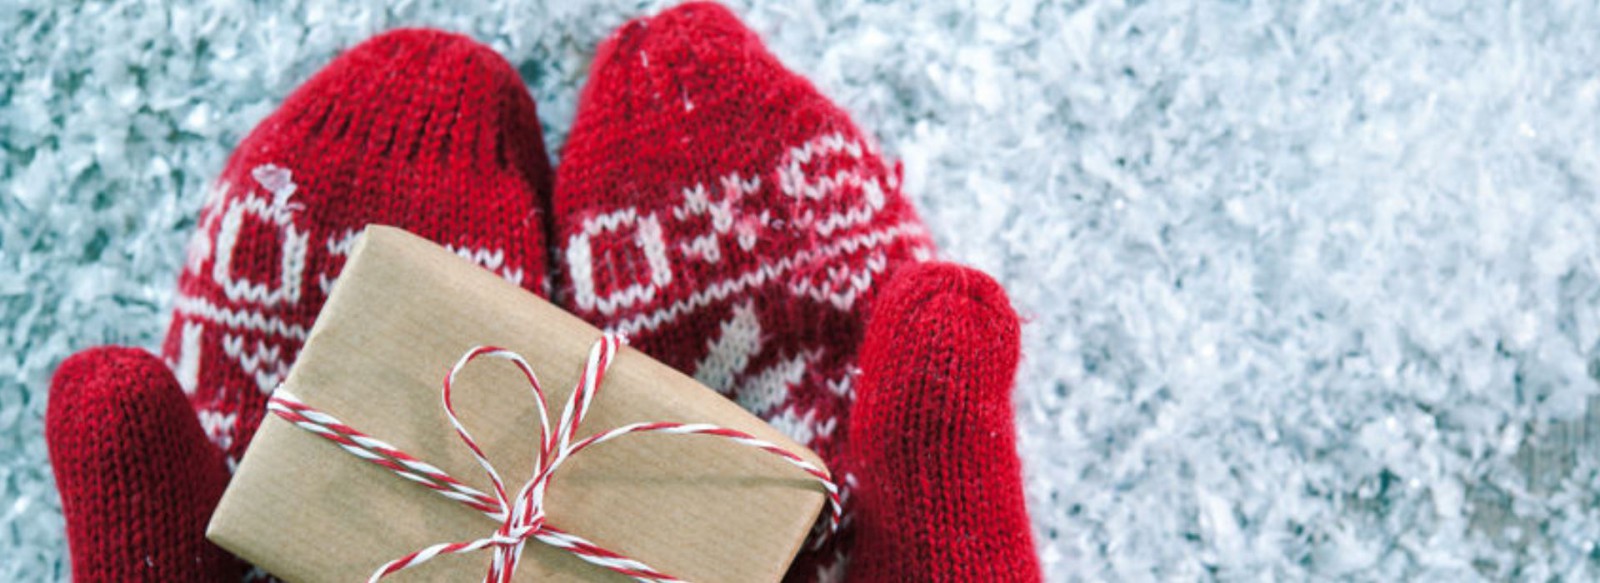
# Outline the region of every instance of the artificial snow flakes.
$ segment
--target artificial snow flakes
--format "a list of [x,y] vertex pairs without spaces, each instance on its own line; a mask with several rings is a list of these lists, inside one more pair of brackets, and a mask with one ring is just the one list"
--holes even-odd
[[[905,185],[948,258],[974,264],[999,278],[1028,323],[1016,402],[1037,545],[1050,580],[1326,579],[1397,580],[1600,578],[1600,386],[1600,82],[1595,79],[1600,8],[1591,3],[1087,1],[869,3],[847,0],[734,7],[782,59],[833,97],[905,165]],[[251,127],[337,51],[386,28],[425,24],[464,32],[503,50],[533,90],[556,163],[597,41],[627,19],[666,3],[500,1],[467,9],[457,2],[284,3],[25,0],[0,5],[0,212],[0,581],[64,579],[67,547],[41,435],[49,373],[69,353],[109,341],[154,349],[171,315],[174,283],[197,212],[224,158]]]

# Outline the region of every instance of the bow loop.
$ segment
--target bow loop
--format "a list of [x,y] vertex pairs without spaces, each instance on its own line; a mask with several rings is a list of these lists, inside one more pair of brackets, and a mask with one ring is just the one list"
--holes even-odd
[[[838,529],[840,509],[839,491],[823,469],[778,446],[742,432],[712,425],[659,422],[632,423],[580,439],[576,435],[623,340],[608,333],[592,345],[584,367],[557,424],[552,426],[545,392],[530,364],[515,352],[492,346],[478,346],[466,352],[451,368],[442,385],[441,398],[446,416],[492,484],[493,495],[476,490],[432,466],[302,403],[284,390],[277,391],[269,402],[269,410],[297,426],[332,441],[359,458],[381,466],[482,513],[501,524],[493,533],[478,540],[431,545],[385,564],[373,572],[370,582],[424,563],[441,555],[469,553],[492,548],[493,554],[484,583],[509,583],[529,538],[572,553],[580,559],[643,582],[680,582],[674,577],[547,524],[544,497],[555,471],[569,458],[587,448],[628,434],[653,433],[714,436],[776,455],[813,477],[827,493],[830,533]],[[541,420],[540,437],[536,444],[533,474],[514,495],[508,495],[501,476],[455,413],[452,396],[459,371],[480,357],[504,360],[516,366],[528,383]]]

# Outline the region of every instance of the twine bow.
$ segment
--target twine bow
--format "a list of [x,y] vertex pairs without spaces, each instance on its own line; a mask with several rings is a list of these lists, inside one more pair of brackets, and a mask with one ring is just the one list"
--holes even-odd
[[[350,453],[482,513],[501,524],[492,534],[475,540],[431,545],[382,565],[369,577],[370,583],[443,555],[469,553],[492,547],[493,556],[484,583],[509,583],[529,538],[567,551],[587,562],[644,582],[677,583],[679,579],[545,523],[544,497],[555,471],[568,459],[587,447],[633,433],[697,434],[714,436],[773,454],[809,474],[825,489],[829,504],[829,533],[839,528],[840,505],[838,489],[825,471],[775,444],[754,437],[746,433],[709,424],[654,422],[633,423],[577,440],[577,429],[587,414],[621,341],[608,333],[593,345],[579,380],[553,433],[545,393],[529,363],[515,352],[487,345],[471,349],[452,367],[442,386],[443,408],[449,420],[493,484],[493,495],[484,493],[385,442],[369,436],[305,404],[286,391],[276,391],[267,408],[290,423],[333,442]],[[459,371],[480,356],[510,361],[522,372],[533,392],[542,424],[534,474],[514,496],[508,496],[502,478],[458,418],[452,404],[452,387]]]

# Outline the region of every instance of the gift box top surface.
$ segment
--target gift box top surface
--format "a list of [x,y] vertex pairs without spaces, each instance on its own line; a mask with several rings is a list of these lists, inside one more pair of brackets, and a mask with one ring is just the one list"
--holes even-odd
[[[503,279],[427,241],[398,229],[375,226],[366,229],[281,390],[488,493],[490,483],[452,429],[440,405],[440,385],[454,362],[475,345],[495,345],[520,353],[532,366],[547,393],[552,422],[558,418],[600,331]],[[777,457],[712,437],[644,434],[600,444],[573,457],[555,473],[544,504],[550,524],[688,581],[779,581],[816,519],[826,497],[811,479]],[[207,537],[280,578],[291,581],[364,581],[378,566],[430,544],[478,539],[500,526],[485,515],[355,457],[323,439],[268,414],[211,521]],[[584,436],[635,422],[709,423],[742,431],[785,448],[821,467],[817,456],[706,387],[630,348],[620,350],[578,435]],[[454,409],[514,492],[533,473],[541,420],[526,381],[511,364],[488,359],[463,370],[455,383]],[[623,581],[624,577],[593,566],[559,550],[530,539],[515,577],[517,581]],[[489,551],[440,558],[391,578],[396,581],[477,579],[488,569]]]

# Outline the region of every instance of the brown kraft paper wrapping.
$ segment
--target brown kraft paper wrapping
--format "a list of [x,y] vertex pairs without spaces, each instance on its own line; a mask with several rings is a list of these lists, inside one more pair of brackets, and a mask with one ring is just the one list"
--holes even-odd
[[[531,363],[547,394],[555,423],[600,331],[522,289],[421,238],[391,227],[372,226],[364,233],[281,390],[484,491],[491,492],[489,482],[449,424],[440,404],[440,385],[453,363],[474,345],[495,345],[518,352]],[[582,451],[556,471],[545,501],[549,524],[687,581],[778,581],[815,523],[826,498],[815,481],[776,456],[710,436],[630,435]],[[432,544],[481,539],[500,525],[482,514],[348,453],[329,442],[268,413],[213,516],[207,535],[212,541],[286,581],[364,581],[382,564]],[[821,467],[819,457],[694,380],[628,347],[618,352],[579,437],[635,422],[654,421],[717,424],[772,442]],[[455,410],[514,493],[532,474],[540,427],[536,405],[525,381],[510,363],[484,359],[464,369],[455,383]],[[515,581],[627,581],[622,577],[530,538],[515,576]],[[477,580],[487,571],[491,551],[441,557],[386,579],[396,581]]]

